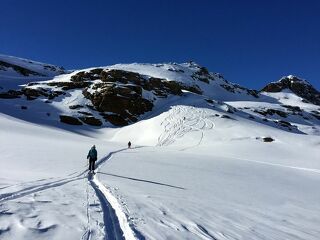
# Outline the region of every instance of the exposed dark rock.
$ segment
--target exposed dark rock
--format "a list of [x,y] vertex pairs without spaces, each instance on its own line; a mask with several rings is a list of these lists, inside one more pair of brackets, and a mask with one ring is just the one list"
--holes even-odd
[[61,95],[65,95],[66,93],[62,91],[53,91],[49,93],[47,97],[49,97],[47,98],[51,100],[54,99],[56,97],[60,96]]
[[189,91],[194,93],[202,95],[201,94],[203,93],[199,87],[200,86],[195,85],[193,86],[182,86],[182,89]]
[[210,83],[210,80],[214,80],[214,79],[210,74],[208,70],[204,67],[199,67],[199,70],[195,72],[192,76],[192,77],[194,80],[198,80],[204,82],[208,84]]
[[28,86],[32,86],[39,85],[39,83],[37,82],[31,82],[26,85]]
[[21,91],[10,90],[6,92],[1,92],[0,94],[0,98],[5,99],[10,99],[21,98],[19,97],[23,94],[22,93]]
[[92,116],[92,113],[88,112],[80,111],[77,112],[87,116]]
[[259,92],[256,90],[250,89],[246,89],[248,95],[251,95],[256,98],[259,98]]
[[79,82],[76,81],[72,82],[51,82],[47,83],[48,86],[52,86],[61,87],[63,91],[64,90],[79,89],[81,89],[85,88],[91,85],[91,82],[85,81],[83,81]]
[[70,116],[62,115],[58,116],[60,117],[60,121],[67,124],[74,125],[82,125],[82,122],[78,119],[74,117]]
[[94,106],[90,104],[86,104],[86,108],[87,107],[92,110],[96,110]]
[[21,109],[26,110],[27,108],[27,106],[21,106]]
[[266,112],[259,110],[255,109],[252,111],[260,114],[264,116],[268,115],[267,114]]
[[104,114],[103,116],[105,120],[109,121],[112,124],[116,126],[124,126],[128,125],[128,122],[122,117],[118,115],[114,114]]
[[315,110],[310,111],[314,114],[320,115],[320,112]]
[[213,100],[209,99],[205,99],[205,101],[209,102],[207,103],[213,104],[215,102]]
[[236,110],[236,109],[230,106],[227,106],[227,112],[233,114]]
[[225,89],[230,92],[235,93],[235,88],[229,85],[225,84],[221,84],[219,85]]
[[319,115],[312,113],[311,114],[312,116],[319,120],[320,120],[320,115]]
[[286,108],[292,111],[297,112],[301,112],[302,111],[299,106],[284,105],[281,105],[281,106]]
[[89,125],[96,126],[101,126],[102,124],[102,122],[98,119],[94,117],[90,116],[82,116],[84,117],[79,117],[80,120]]
[[289,122],[281,120],[275,122],[277,122],[277,123],[284,127],[291,127],[292,126]]
[[240,92],[240,90],[245,91],[246,91],[247,95],[250,95],[256,98],[260,98],[259,97],[258,91],[250,89],[245,88],[237,84],[232,84],[227,81],[225,82],[228,84],[220,84],[221,88],[222,87],[228,91],[232,93]]
[[70,80],[74,82],[78,82],[89,81],[100,79],[100,75],[103,70],[104,69],[98,68],[97,68],[88,72],[82,71],[75,74],[71,76]]
[[71,105],[70,104],[69,109],[76,109],[83,108],[83,106],[81,105]]
[[287,114],[284,112],[280,110],[272,109],[259,110],[255,109],[254,112],[258,113],[264,116],[277,114],[278,115],[285,118],[286,116],[287,118]]
[[221,118],[232,119],[233,119],[233,118],[227,115],[222,115]]
[[320,92],[315,89],[311,84],[304,80],[302,80],[294,76],[287,76],[289,77],[285,77],[281,78],[278,82],[275,82],[271,83],[264,87],[261,91],[270,92],[279,92],[285,89],[289,89],[297,95],[301,97],[302,97],[304,102],[310,102],[317,105],[320,105]]
[[21,92],[26,96],[27,100],[34,100],[39,97],[43,95],[47,95],[46,96],[48,95],[45,91],[44,92],[42,88],[37,89],[29,88],[23,88],[22,87]]
[[273,138],[269,137],[264,137],[263,140],[265,142],[272,142],[275,140]]
[[144,80],[140,74],[132,72],[122,70],[118,70],[112,69],[114,70],[103,71],[100,73],[100,77],[102,81],[107,82],[117,82],[126,84],[129,81],[136,84],[140,85],[143,80]]

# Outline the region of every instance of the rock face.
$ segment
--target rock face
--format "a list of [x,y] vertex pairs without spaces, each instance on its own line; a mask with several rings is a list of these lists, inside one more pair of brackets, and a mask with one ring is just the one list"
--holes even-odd
[[143,94],[145,92],[152,92],[156,97],[164,98],[170,95],[181,95],[184,86],[176,82],[152,77],[147,79],[143,76],[137,73],[120,70],[111,70],[107,71],[99,69],[95,69],[87,73],[80,72],[72,77],[72,81],[77,82],[100,79],[101,81],[92,83],[90,87],[83,89],[83,95],[91,101],[95,109],[102,113],[107,112],[113,114],[101,114],[108,121],[117,126],[121,126],[126,125],[131,122],[136,122],[139,116],[153,109],[153,104],[152,99],[145,98]]
[[315,89],[311,84],[304,80],[298,78],[294,76],[288,76],[282,78],[277,82],[275,82],[271,83],[264,87],[261,91],[268,92],[280,92],[285,89],[289,89],[294,93],[299,96],[312,103],[318,105],[320,105],[320,92]]

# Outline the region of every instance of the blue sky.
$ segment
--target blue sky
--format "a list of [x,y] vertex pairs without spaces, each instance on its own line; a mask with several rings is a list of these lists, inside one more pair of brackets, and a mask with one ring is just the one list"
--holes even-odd
[[108,65],[116,63],[143,62],[184,62],[193,60],[214,72],[220,72],[229,80],[248,87],[259,89],[269,82],[274,81],[285,75],[294,74],[306,79],[320,90],[320,1],[314,0],[271,0],[267,1],[209,0],[161,0],[156,1],[138,0],[117,1],[99,0],[59,0],[53,1],[27,0],[2,0],[0,8],[0,53],[23,57],[64,66],[69,69]]

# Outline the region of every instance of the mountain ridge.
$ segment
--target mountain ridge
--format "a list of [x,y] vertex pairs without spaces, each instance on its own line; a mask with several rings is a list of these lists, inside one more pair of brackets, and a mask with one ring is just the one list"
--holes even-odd
[[[45,112],[46,120],[80,126],[84,124],[99,127],[123,126],[134,123],[152,115],[164,106],[175,105],[187,98],[201,99],[199,104],[211,108],[222,108],[225,116],[236,114],[272,126],[296,132],[304,132],[306,128],[302,131],[294,123],[307,125],[307,121],[313,120],[312,126],[307,132],[318,132],[318,130],[312,130],[313,124],[317,125],[320,118],[319,108],[317,106],[319,96],[316,90],[304,80],[301,80],[294,76],[283,77],[277,82],[271,83],[260,91],[249,89],[227,81],[221,74],[212,72],[196,63],[190,62],[186,63],[141,64],[137,63],[127,64],[117,64],[109,66],[76,70],[72,72],[64,70],[63,74],[56,70],[61,68],[52,68],[53,76],[20,76],[23,81],[19,81],[16,85],[0,89],[0,98],[7,99],[8,109],[11,115],[13,110],[8,101],[16,101],[16,105],[25,110],[30,107],[37,115],[41,113],[40,119]],[[290,87],[292,82],[299,84],[298,91],[287,92],[283,90]],[[0,87],[13,79],[9,79],[0,82]],[[47,64],[38,63],[37,67],[43,69]],[[0,69],[0,78],[8,72]],[[237,102],[243,102],[245,106],[237,107]],[[34,67],[35,62],[30,61],[31,66]],[[294,99],[294,104],[288,100]],[[290,121],[283,119],[288,117]],[[24,65],[27,60],[23,59]],[[22,60],[18,59],[15,63]]]

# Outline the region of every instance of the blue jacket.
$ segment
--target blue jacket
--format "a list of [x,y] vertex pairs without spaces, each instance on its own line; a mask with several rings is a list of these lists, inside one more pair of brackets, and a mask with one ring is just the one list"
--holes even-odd
[[97,152],[95,148],[93,146],[88,153],[87,158],[90,158],[90,160],[97,160]]

